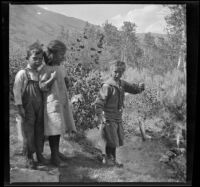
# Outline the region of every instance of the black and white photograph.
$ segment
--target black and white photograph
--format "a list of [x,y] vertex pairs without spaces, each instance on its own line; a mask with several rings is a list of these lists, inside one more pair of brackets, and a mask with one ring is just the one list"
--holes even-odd
[[81,183],[176,183],[185,183],[187,176],[187,104],[186,100],[187,90],[187,41],[186,4],[133,4],[51,4],[19,4],[9,3],[9,10],[9,150],[9,172],[11,184],[24,183]]

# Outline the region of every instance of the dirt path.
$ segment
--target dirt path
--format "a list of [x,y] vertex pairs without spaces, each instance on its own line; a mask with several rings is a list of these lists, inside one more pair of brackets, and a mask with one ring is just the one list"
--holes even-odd
[[[179,182],[173,179],[173,171],[165,165],[159,162],[162,153],[166,152],[166,148],[161,141],[155,140],[150,140],[143,142],[139,136],[132,135],[125,139],[125,143],[123,147],[119,148],[117,151],[117,156],[118,160],[124,163],[124,167],[122,168],[103,166],[97,158],[97,154],[93,150],[93,148],[89,146],[85,146],[75,141],[67,140],[63,140],[60,147],[61,151],[70,159],[67,162],[68,166],[64,168],[55,168],[51,166],[48,166],[45,171],[37,170],[33,171],[24,169],[24,165],[25,161],[23,156],[17,154],[20,147],[19,143],[17,140],[17,132],[14,115],[16,111],[12,108],[10,112],[10,156],[11,180],[14,182],[22,180],[26,182],[34,176],[43,176],[34,180],[42,182],[112,182]],[[44,150],[46,158],[50,156],[50,152],[48,143],[46,141]],[[57,171],[50,174],[47,171]],[[55,175],[59,176],[56,179]],[[28,173],[30,175],[28,178]]]
[[78,154],[74,157],[68,160],[69,166],[66,168],[60,168],[60,182],[172,182],[176,181],[172,178],[173,173],[174,172],[158,161],[160,159],[162,152],[166,151],[161,142],[155,140],[143,142],[141,141],[140,137],[135,136],[126,140],[126,142],[124,146],[118,149],[117,154],[118,160],[124,163],[124,168],[108,167],[104,166],[91,154],[84,152]]

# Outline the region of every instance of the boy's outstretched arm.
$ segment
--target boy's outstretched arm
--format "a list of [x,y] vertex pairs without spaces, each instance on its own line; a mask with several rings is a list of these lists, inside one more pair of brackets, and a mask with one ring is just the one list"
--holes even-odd
[[138,94],[145,90],[145,88],[144,83],[140,84],[136,84],[132,83],[132,84],[125,81],[122,81],[123,87],[125,92],[127,92],[133,94]]

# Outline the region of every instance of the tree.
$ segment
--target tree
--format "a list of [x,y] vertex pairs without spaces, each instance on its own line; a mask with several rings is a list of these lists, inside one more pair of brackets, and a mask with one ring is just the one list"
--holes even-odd
[[118,28],[107,22],[104,25],[104,32],[106,44],[106,48],[107,48],[114,59],[120,59],[124,61],[130,66],[135,67],[140,70],[139,57],[140,59],[143,53],[142,49],[139,47],[140,45],[138,40],[136,36],[136,27],[135,23],[128,22],[124,22],[123,25],[120,30],[116,29]]
[[184,5],[164,5],[168,7],[170,11],[170,15],[166,16],[165,18],[167,25],[167,27],[168,35],[171,41],[173,48],[173,49],[176,54],[178,50],[178,58],[177,69],[179,69],[183,68],[186,75],[186,58],[185,60],[186,54],[186,6]]
[[163,74],[174,69],[174,54],[173,50],[170,45],[169,41],[168,41],[164,38],[160,36],[154,36],[150,33],[146,33],[144,37],[143,44],[144,55],[143,58],[143,66],[149,69],[153,74],[156,74],[165,75]]
[[116,27],[111,24],[107,22],[106,22],[103,27],[105,38],[106,43],[104,44],[108,47],[107,48],[112,55],[114,59],[119,59],[121,56],[121,36],[119,31]]
[[150,47],[155,47],[156,46],[155,41],[155,37],[149,32],[150,33],[146,33],[144,37],[144,41],[147,46]]
[[141,68],[138,60],[142,55],[142,51],[140,47],[139,46],[139,42],[136,36],[136,24],[134,23],[128,22],[124,22],[122,27],[121,30],[121,39],[122,39],[121,43],[122,59],[124,59],[124,62],[125,60],[127,64],[138,69],[140,69]]

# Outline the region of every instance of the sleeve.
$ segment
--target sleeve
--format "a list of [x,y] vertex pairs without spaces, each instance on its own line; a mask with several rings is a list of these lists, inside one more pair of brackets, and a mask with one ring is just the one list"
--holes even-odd
[[42,92],[43,91],[48,91],[49,89],[48,84],[47,86],[47,81],[50,77],[51,76],[47,73],[49,72],[47,72],[43,69],[40,73],[39,78],[39,86]]
[[16,74],[13,88],[14,97],[15,105],[22,105],[22,99],[23,91],[24,91],[23,89],[25,85],[26,78],[25,71],[23,70],[21,70]]
[[105,84],[104,83],[100,90],[97,98],[95,102],[95,111],[97,115],[97,116],[102,114],[103,110],[104,107],[107,101],[108,96],[111,94],[111,87],[109,85]]
[[62,65],[60,66],[61,70],[64,80],[66,88],[69,89],[70,86],[72,86],[71,83],[70,79],[69,79],[66,68]]
[[71,80],[68,78],[70,77],[64,77],[65,84],[68,90],[70,87],[71,85],[72,87]]
[[142,92],[143,90],[143,88],[142,90],[138,84],[131,83],[133,84],[131,84],[125,81],[122,82],[124,90],[124,91],[132,94],[138,94]]
[[68,77],[67,72],[67,71],[64,65],[60,65],[60,67],[59,67],[62,73],[62,75],[64,78]]

